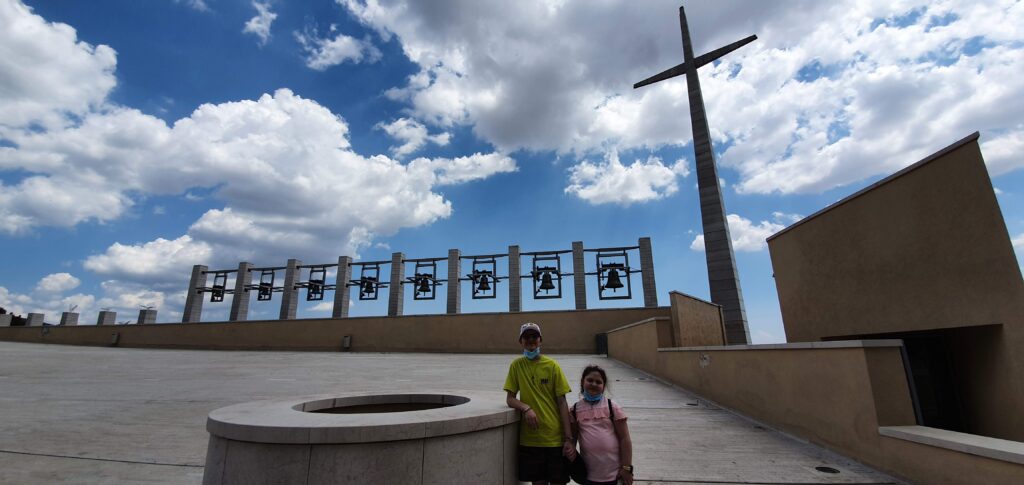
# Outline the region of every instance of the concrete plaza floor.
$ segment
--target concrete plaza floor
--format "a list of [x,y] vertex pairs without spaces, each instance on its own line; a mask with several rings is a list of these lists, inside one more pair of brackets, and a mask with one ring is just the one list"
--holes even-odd
[[[208,436],[205,427],[206,414],[215,409],[245,401],[350,391],[379,391],[500,390],[512,355],[454,354],[399,354],[158,350],[80,347],[0,342],[0,484],[70,483],[201,483]],[[612,398],[623,405],[629,417],[638,483],[893,483],[897,480],[823,449],[781,434],[716,407],[634,369],[601,356],[555,355],[577,393],[580,370],[593,361],[605,367],[610,374]],[[839,474],[816,471],[821,466],[835,468]]]

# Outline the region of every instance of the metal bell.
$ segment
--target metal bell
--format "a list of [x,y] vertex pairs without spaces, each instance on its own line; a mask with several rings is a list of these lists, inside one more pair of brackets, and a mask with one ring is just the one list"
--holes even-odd
[[426,276],[421,276],[419,279],[419,283],[416,290],[418,293],[429,294],[432,290],[430,282],[430,278]]
[[323,299],[324,289],[324,284],[323,280],[311,280],[308,285],[307,292],[306,301],[318,301]]
[[479,280],[479,284],[477,288],[478,292],[489,292],[491,289],[488,276],[486,275],[480,275]]
[[607,281],[605,285],[605,289],[611,289],[614,291],[618,289],[624,287],[617,269],[609,269],[607,277]]
[[539,287],[540,290],[548,291],[554,289],[555,289],[552,278],[551,272],[544,272],[541,277],[541,283]]

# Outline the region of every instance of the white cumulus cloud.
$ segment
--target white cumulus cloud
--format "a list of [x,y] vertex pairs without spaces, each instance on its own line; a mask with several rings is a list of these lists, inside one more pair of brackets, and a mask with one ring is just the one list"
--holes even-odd
[[[803,0],[784,3],[737,1],[695,2],[686,6],[696,53],[700,54],[755,33],[759,39],[701,70],[707,114],[723,167],[740,175],[734,186],[739,193],[814,193],[891,173],[974,131],[981,131],[988,164],[996,175],[1024,167],[1024,159],[1018,155],[1024,131],[1019,119],[1024,108],[1024,28],[1024,1],[848,0],[821,2]],[[386,95],[409,104],[410,117],[439,126],[463,125],[507,154],[522,149],[576,154],[580,158],[613,148],[621,151],[685,145],[691,140],[685,79],[677,78],[633,91],[631,84],[681,62],[676,2],[496,1],[336,0],[384,39],[395,37],[418,71]]]
[[404,157],[422,148],[428,141],[440,146],[448,145],[451,137],[447,132],[430,135],[426,126],[416,120],[408,118],[400,118],[390,123],[380,123],[376,126],[398,141],[403,142],[399,146],[391,148],[392,153],[398,157]]
[[270,4],[266,2],[253,1],[252,5],[257,11],[257,15],[247,21],[243,29],[243,33],[250,33],[256,35],[259,39],[259,44],[264,45],[268,42],[271,35],[270,32],[272,22],[277,18],[277,14],[270,10]]
[[188,274],[191,266],[209,260],[212,256],[212,248],[208,243],[194,241],[188,234],[173,240],[168,240],[161,238],[146,243],[135,245],[126,245],[116,242],[108,248],[105,253],[88,257],[83,264],[84,268],[99,274],[130,278],[167,277],[179,277],[183,274]]
[[628,166],[622,164],[616,151],[608,153],[604,162],[599,163],[581,162],[570,169],[570,184],[565,191],[593,204],[611,203],[625,205],[659,199],[673,194],[678,190],[677,177],[689,175],[686,159],[680,160],[671,166],[664,165],[658,157],[650,157],[645,160],[636,160]]
[[36,284],[36,291],[47,293],[61,293],[78,287],[81,283],[79,279],[70,274],[65,272],[49,274],[43,278]]
[[[788,222],[799,220],[801,216],[790,214],[775,213],[776,222],[766,221],[755,223],[736,214],[727,214],[727,220],[732,244],[734,251],[753,252],[761,251],[767,247],[766,238],[785,228],[785,224],[779,222],[779,219]],[[704,237],[702,233],[695,237],[691,244],[690,249],[696,251],[704,251]]]
[[177,3],[182,3],[191,8],[198,11],[203,12],[207,12],[211,11],[210,7],[206,4],[205,0],[173,0]]
[[494,174],[514,172],[518,169],[516,163],[511,157],[495,153],[484,154],[476,153],[469,156],[458,157],[453,159],[441,158],[428,159],[423,157],[413,160],[409,165],[409,171],[418,171],[425,170],[435,175],[437,185],[452,185],[487,178]]
[[[0,139],[5,138],[7,130],[36,123],[46,127],[57,127],[67,123],[66,114],[83,114],[100,105],[116,84],[115,76],[116,52],[106,45],[94,46],[78,40],[76,30],[67,24],[46,21],[20,2],[5,0],[0,3],[0,68],[0,132]],[[4,156],[0,150],[0,171],[4,168]]]
[[[308,68],[321,71],[348,61],[355,63],[365,62],[373,63],[379,60],[383,53],[367,38],[361,40],[338,32],[334,37],[320,37],[315,27],[302,32],[294,32],[295,38],[301,45],[305,54],[305,61]],[[332,24],[330,33],[336,33],[336,28]]]

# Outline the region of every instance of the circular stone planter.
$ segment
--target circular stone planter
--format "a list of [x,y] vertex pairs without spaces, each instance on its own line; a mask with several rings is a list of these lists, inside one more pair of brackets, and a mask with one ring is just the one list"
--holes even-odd
[[472,483],[516,483],[516,451],[518,444],[518,413],[505,405],[505,393],[455,391],[431,394],[412,394],[351,393],[243,403],[215,410],[208,416],[207,429],[210,434],[203,484],[284,484],[391,483],[411,484]]

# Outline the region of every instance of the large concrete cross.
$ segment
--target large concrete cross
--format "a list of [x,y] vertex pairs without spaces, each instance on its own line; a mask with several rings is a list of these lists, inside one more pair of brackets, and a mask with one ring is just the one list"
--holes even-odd
[[711,301],[723,307],[726,330],[726,340],[728,344],[746,344],[750,342],[749,333],[729,231],[710,134],[698,77],[697,69],[756,39],[753,35],[698,57],[694,56],[684,9],[680,6],[679,15],[684,57],[685,62],[635,84],[634,89],[663,80],[686,74],[700,202]]

